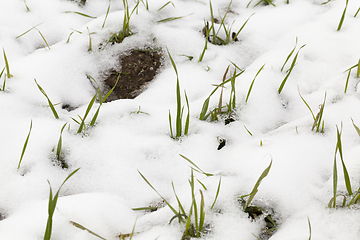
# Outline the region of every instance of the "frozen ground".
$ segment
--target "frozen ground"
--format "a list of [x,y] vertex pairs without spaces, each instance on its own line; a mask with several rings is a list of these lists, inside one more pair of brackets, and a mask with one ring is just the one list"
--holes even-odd
[[[122,27],[123,3],[119,0],[113,0],[104,28],[102,28],[109,0],[88,0],[82,8],[77,2],[61,0],[1,0],[0,47],[5,50],[12,77],[6,80],[5,91],[0,91],[0,191],[0,240],[43,239],[48,215],[49,181],[55,193],[66,177],[75,169],[80,168],[62,187],[54,217],[52,239],[63,240],[100,239],[87,231],[76,228],[70,221],[78,223],[106,239],[118,239],[120,234],[129,234],[136,223],[134,239],[181,239],[185,226],[175,221],[168,225],[174,213],[166,206],[151,213],[131,209],[159,204],[163,201],[140,176],[139,170],[165,199],[177,208],[172,182],[187,214],[191,204],[191,192],[189,181],[192,166],[178,154],[186,156],[204,171],[216,175],[209,177],[194,171],[194,176],[206,186],[206,191],[197,181],[195,185],[198,205],[200,201],[199,188],[203,191],[205,203],[205,225],[210,227],[209,233],[203,235],[203,239],[257,239],[264,227],[264,220],[251,221],[238,202],[239,196],[250,193],[259,177],[272,160],[270,172],[262,182],[252,204],[274,212],[278,227],[271,240],[309,239],[308,217],[311,223],[312,239],[360,239],[359,207],[331,209],[327,207],[333,195],[333,169],[335,148],[337,143],[336,126],[343,125],[341,138],[344,158],[354,193],[360,185],[360,139],[350,119],[360,125],[360,96],[355,67],[351,72],[346,94],[344,92],[347,75],[346,69],[358,64],[360,53],[360,16],[354,17],[360,5],[360,1],[350,0],[342,28],[336,31],[346,4],[346,0],[333,0],[323,5],[324,0],[291,0],[287,5],[285,0],[273,0],[276,7],[260,5],[254,7],[256,0],[247,8],[248,1],[234,0],[225,21],[235,32],[254,13],[238,37],[239,41],[225,46],[216,46],[209,43],[203,61],[198,63],[199,56],[204,47],[205,39],[201,32],[205,21],[211,20],[208,0],[174,0],[159,12],[167,0],[149,0],[149,12],[142,2],[131,17],[130,26],[134,33],[120,44],[108,45],[102,52],[97,49]],[[90,75],[98,80],[110,69],[117,65],[117,55],[131,49],[144,47],[163,48],[164,63],[156,78],[141,95],[132,100],[119,100],[102,104],[96,126],[86,128],[86,134],[76,134],[79,125],[71,119],[84,116],[88,103],[97,91],[85,75]],[[220,84],[228,64],[232,75],[234,68],[230,61],[246,71],[236,79],[236,121],[226,125],[222,122],[199,121],[200,111],[205,100],[214,88],[213,84]],[[190,126],[188,136],[175,141],[170,136],[168,113],[170,109],[174,120],[176,109],[176,76],[165,48],[172,54],[178,70],[181,91],[186,90],[190,107]],[[325,125],[323,134],[312,131],[313,119],[311,113],[299,96],[298,89],[316,115],[327,93],[323,118]],[[58,142],[61,128],[68,123],[62,135],[63,155],[70,168],[64,169],[54,163],[55,155],[52,151]],[[223,16],[230,1],[212,0],[215,17]],[[305,44],[299,53],[296,63],[280,95],[278,89],[297,51]],[[338,193],[346,193],[341,162],[337,153],[338,173]],[[54,104],[61,119],[55,119],[46,99],[36,85],[35,78]],[[19,169],[18,164],[31,121],[32,128],[27,147]],[[247,103],[245,101],[249,87],[259,69],[266,64],[257,77]],[[280,68],[295,45],[296,37],[298,40],[295,51],[281,73]],[[220,90],[211,97],[210,110],[217,106]],[[223,94],[223,105],[228,102],[231,86],[227,84]],[[221,185],[219,195],[214,208],[210,209],[215,196],[221,174]],[[35,26],[49,43],[49,50],[36,28],[16,39],[16,37]],[[157,23],[162,19],[180,16],[187,17],[164,23]],[[86,121],[88,123],[100,103],[95,103]],[[226,146],[218,150],[218,138],[226,139]],[[90,18],[64,11],[81,12],[97,18]],[[66,104],[77,108],[72,112],[61,108]],[[91,36],[92,51],[89,51],[89,31]],[[129,0],[130,11],[136,3]],[[194,57],[191,62],[185,55]],[[6,69],[0,82],[2,86]],[[142,113],[136,114],[140,106]],[[6,64],[1,60],[1,68]]]

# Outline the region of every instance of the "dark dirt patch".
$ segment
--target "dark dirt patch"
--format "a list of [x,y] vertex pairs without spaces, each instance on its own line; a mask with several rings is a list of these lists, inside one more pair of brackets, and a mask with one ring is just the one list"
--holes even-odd
[[118,82],[115,88],[106,101],[108,102],[113,101],[119,99],[132,99],[139,95],[147,84],[152,80],[153,80],[158,70],[161,65],[162,55],[160,51],[144,50],[132,50],[129,55],[124,55],[120,56],[121,70],[113,70],[109,76],[104,80],[105,85],[107,86],[108,90],[114,87],[117,80],[119,78]]

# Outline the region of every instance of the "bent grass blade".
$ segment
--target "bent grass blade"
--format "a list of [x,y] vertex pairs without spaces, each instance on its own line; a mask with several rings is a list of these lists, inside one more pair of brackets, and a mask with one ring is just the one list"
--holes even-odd
[[247,103],[249,97],[254,84],[256,78],[263,69],[265,65],[265,63],[259,70],[256,74],[249,88],[245,102]]
[[3,49],[3,54],[5,63],[6,73],[7,78],[9,78],[13,77],[10,73],[10,69],[8,61],[4,48]]
[[37,83],[36,79],[34,79],[35,82],[41,92],[46,98],[49,104],[50,108],[51,109],[53,114],[56,119],[59,119],[59,116],[55,109],[53,104],[42,87]]
[[338,26],[337,31],[340,31],[344,21],[346,12],[348,5],[348,0],[346,0],[346,4],[342,15]]

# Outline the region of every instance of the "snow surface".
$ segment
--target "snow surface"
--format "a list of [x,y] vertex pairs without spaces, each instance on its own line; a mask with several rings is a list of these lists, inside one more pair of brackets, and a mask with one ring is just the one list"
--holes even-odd
[[[167,206],[151,213],[139,212],[131,209],[160,203],[161,199],[140,176],[139,170],[149,181],[173,206],[177,206],[171,183],[175,185],[176,191],[186,210],[190,209],[191,195],[189,182],[191,167],[179,154],[186,156],[203,170],[217,175],[211,177],[195,172],[195,177],[208,188],[203,190],[206,208],[206,223],[212,227],[204,239],[256,239],[264,225],[263,221],[251,221],[236,200],[242,195],[250,193],[261,173],[273,160],[269,174],[262,182],[252,203],[274,210],[279,226],[271,240],[309,239],[308,217],[312,228],[312,239],[360,239],[359,207],[330,209],[326,206],[333,195],[332,177],[336,138],[336,126],[343,124],[342,138],[344,158],[355,192],[360,184],[360,139],[350,120],[360,125],[360,96],[355,68],[351,73],[347,94],[343,93],[347,76],[344,71],[358,63],[360,55],[360,16],[353,17],[360,6],[360,1],[349,1],[344,23],[340,31],[336,31],[345,6],[345,1],[305,0],[273,0],[276,7],[259,5],[254,7],[256,0],[247,8],[248,1],[234,1],[225,22],[235,31],[255,12],[239,36],[239,41],[226,46],[208,45],[203,61],[198,64],[198,58],[204,47],[205,40],[201,32],[205,20],[210,21],[209,1],[205,0],[174,0],[162,10],[157,10],[168,1],[162,0],[149,0],[149,12],[141,2],[130,22],[134,35],[117,44],[99,51],[99,46],[122,27],[123,11],[122,1],[113,0],[106,25],[102,28],[109,0],[89,0],[82,8],[77,2],[61,0],[25,0],[30,12],[22,0],[2,1],[0,19],[0,47],[5,50],[13,77],[7,80],[5,91],[0,92],[0,162],[0,212],[4,219],[0,221],[0,240],[42,239],[46,228],[49,191],[48,179],[55,193],[67,176],[77,168],[82,168],[66,182],[62,188],[54,216],[52,239],[100,239],[88,232],[75,227],[69,221],[74,221],[107,239],[116,239],[119,234],[130,234],[136,220],[134,239],[181,239],[185,227],[175,221],[168,225],[173,214]],[[110,69],[118,65],[117,56],[132,49],[147,47],[163,48],[164,63],[156,78],[140,96],[132,100],[119,100],[103,104],[95,127],[87,129],[86,135],[76,133],[78,125],[72,119],[83,115],[96,90],[86,75],[99,79]],[[223,122],[199,121],[199,115],[204,101],[214,88],[213,84],[219,84],[230,61],[246,71],[236,79],[236,121],[225,126]],[[176,76],[166,52],[167,47],[178,68],[181,90],[186,90],[190,106],[190,128],[188,136],[176,141],[169,137],[168,110],[175,119],[176,103]],[[313,120],[309,111],[299,96],[298,87],[315,114],[327,93],[324,113],[325,133],[311,131]],[[279,71],[298,37],[297,48],[284,69],[289,68],[296,51],[305,43],[298,56],[297,62],[282,92],[278,95],[278,88],[287,73]],[[62,135],[64,152],[69,168],[64,170],[54,164],[53,148],[57,145],[61,128],[65,123],[69,123]],[[41,85],[53,103],[62,103],[55,107],[61,119],[55,119],[44,96],[36,86],[34,79]],[[229,1],[212,0],[215,17],[226,12]],[[31,122],[33,126],[20,169],[16,169]],[[339,192],[346,192],[342,168],[338,157]],[[247,104],[245,100],[250,85],[260,67],[267,64],[257,77]],[[216,191],[220,175],[222,176],[220,193],[214,209],[210,210]],[[49,50],[38,32],[34,29],[22,36],[18,36],[36,25],[50,46]],[[211,97],[210,108],[216,108],[220,91]],[[161,19],[180,16],[187,17],[164,23],[156,23]],[[228,140],[224,148],[217,150],[219,137]],[[68,104],[78,108],[69,112],[61,108],[61,104]],[[64,11],[78,11],[97,18],[93,19]],[[224,88],[224,102],[228,101],[231,87]],[[91,119],[99,104],[95,102],[87,122]],[[91,36],[93,50],[89,51],[89,32],[95,32]],[[130,10],[136,4],[129,0]],[[195,57],[191,62],[185,55]],[[134,114],[140,108],[144,113]],[[198,183],[195,189],[203,189]]]

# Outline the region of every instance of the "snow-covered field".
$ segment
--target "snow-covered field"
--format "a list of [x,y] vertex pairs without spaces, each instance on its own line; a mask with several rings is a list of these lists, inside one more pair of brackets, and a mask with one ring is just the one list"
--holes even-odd
[[[179,155],[187,157],[202,170],[214,176],[210,176],[194,171],[196,202],[199,209],[202,190],[205,207],[204,239],[257,239],[254,235],[266,239],[263,235],[265,210],[278,225],[270,239],[276,240],[301,239],[360,239],[359,206],[341,207],[342,197],[337,198],[337,208],[329,208],[328,204],[333,196],[333,170],[335,152],[338,177],[338,194],[348,195],[345,184],[342,163],[337,146],[337,128],[341,130],[342,154],[350,179],[354,196],[360,185],[360,138],[353,124],[360,125],[360,95],[358,87],[359,79],[357,67],[351,69],[346,93],[344,93],[350,67],[357,65],[360,57],[360,15],[354,17],[360,6],[360,0],[349,0],[341,30],[337,31],[346,4],[345,0],[305,0],[273,0],[275,6],[252,3],[247,8],[248,1],[233,0],[224,23],[236,33],[248,18],[254,13],[238,36],[238,41],[222,46],[208,44],[203,60],[198,62],[205,45],[205,38],[202,32],[204,21],[211,21],[210,6],[208,0],[173,0],[162,9],[167,0],[148,0],[149,10],[142,1],[131,17],[130,28],[134,34],[119,44],[109,45],[100,51],[111,35],[121,30],[124,13],[123,1],[112,0],[109,14],[103,26],[109,0],[87,0],[83,7],[77,1],[55,0],[0,0],[0,46],[6,55],[10,75],[3,90],[3,81],[8,73],[6,68],[1,76],[0,110],[0,240],[43,239],[48,218],[49,180],[54,195],[69,174],[80,168],[61,188],[53,219],[51,240],[101,239],[73,222],[77,223],[106,239],[119,239],[119,235],[130,234],[135,223],[133,239],[180,240],[186,227],[176,219],[168,224],[174,214],[138,172],[178,211],[178,205],[172,184],[188,216],[192,201],[190,180],[192,164]],[[162,48],[164,57],[163,64],[156,77],[137,98],[116,100],[102,105],[95,126],[86,128],[85,133],[77,134],[78,125],[72,118],[81,121],[96,90],[86,75],[90,75],[100,83],[106,72],[118,65],[118,56],[131,49]],[[214,84],[222,83],[225,70],[230,65],[227,79],[235,72],[232,62],[245,71],[235,79],[236,105],[233,122],[225,126],[224,121],[198,120],[203,104],[214,88]],[[174,59],[178,72],[185,118],[187,112],[184,89],[188,97],[190,109],[190,125],[188,135],[177,140],[171,139],[168,114],[171,110],[174,129],[176,114],[176,75],[166,49]],[[262,173],[272,161],[270,171],[261,183],[251,205],[261,207],[264,212],[256,221],[252,221],[239,202],[240,196],[250,193]],[[300,95],[299,91],[316,116],[326,94],[325,105],[323,109],[324,133],[312,131],[313,117]],[[54,161],[61,129],[67,123],[62,135],[62,154],[69,168],[63,169]],[[230,1],[212,0],[214,17],[224,16]],[[39,90],[34,80],[45,90],[60,118],[56,120],[46,98]],[[218,107],[220,88],[210,98],[209,110]],[[296,62],[280,94],[278,90],[298,52]],[[226,83],[223,94],[223,106],[229,101],[231,84]],[[138,207],[165,206],[152,212],[131,210]],[[100,104],[95,102],[85,122],[89,123]],[[257,75],[247,102],[245,102],[252,80],[265,63],[263,70]],[[297,40],[296,48],[281,72],[282,67]],[[182,16],[179,20],[158,23],[163,19]],[[19,162],[28,133],[28,142],[19,168]],[[218,151],[219,139],[226,139],[226,145]],[[211,210],[221,178],[219,196]],[[1,52],[0,70],[6,65]],[[62,109],[66,105],[74,107],[73,112]],[[130,12],[137,2],[129,0]],[[93,50],[89,51],[89,32]],[[97,18],[86,17],[74,12],[83,13]]]

